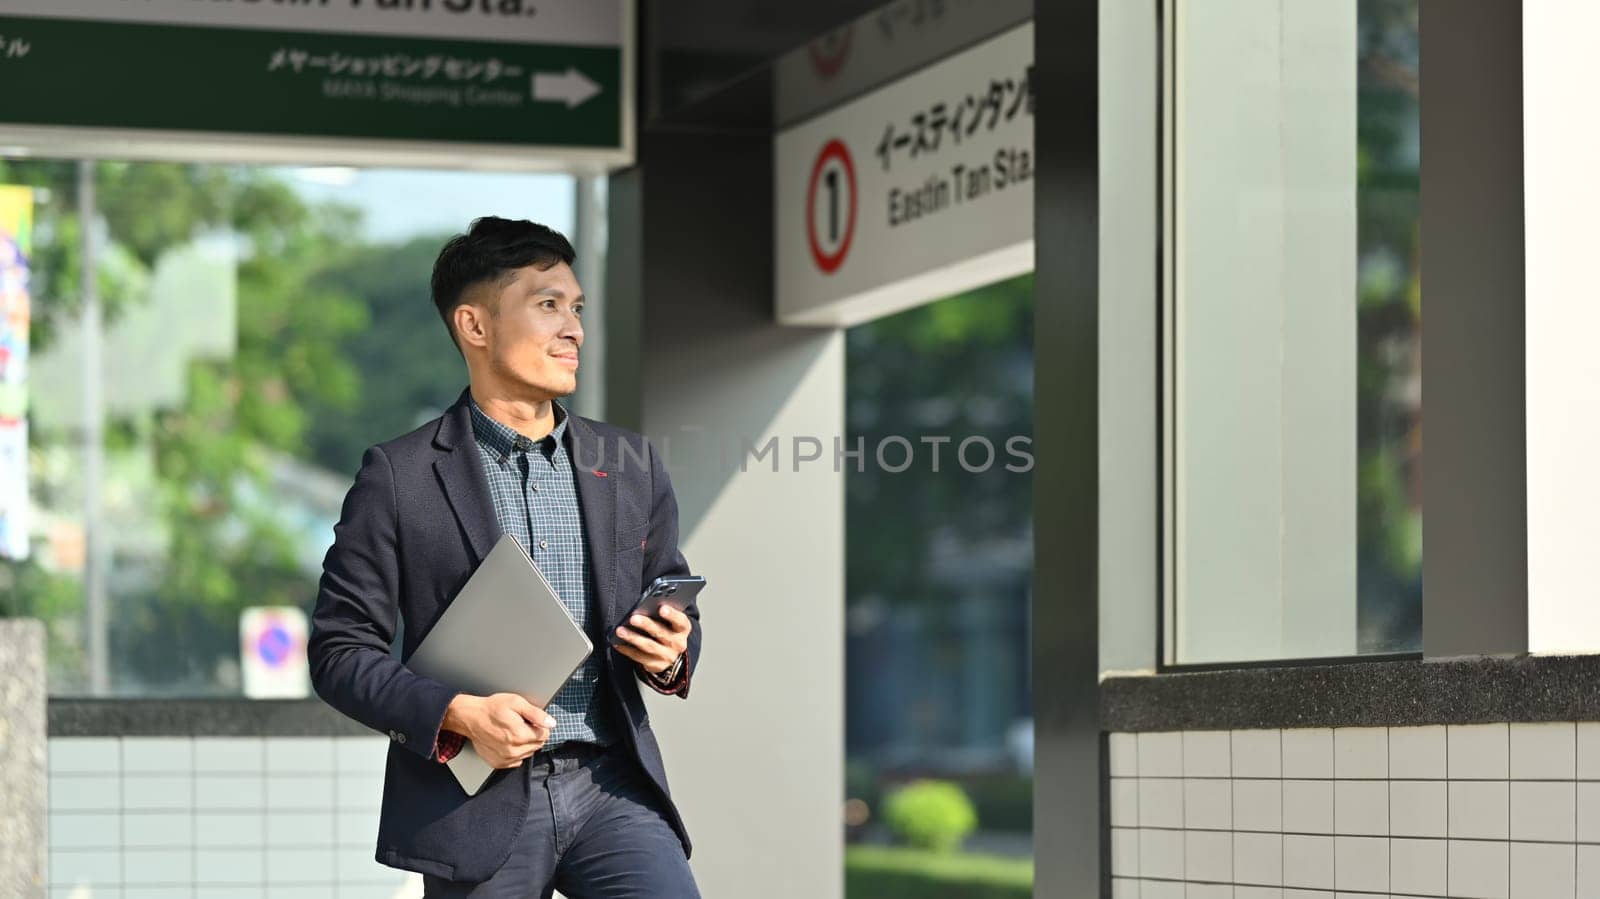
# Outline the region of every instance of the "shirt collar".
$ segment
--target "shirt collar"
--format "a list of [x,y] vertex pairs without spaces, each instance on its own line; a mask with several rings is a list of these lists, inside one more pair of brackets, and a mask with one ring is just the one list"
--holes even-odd
[[489,416],[473,399],[469,397],[474,435],[478,442],[490,450],[499,458],[504,458],[519,450],[525,451],[539,445],[549,454],[564,440],[569,415],[560,401],[552,401],[552,407],[556,423],[550,434],[539,441],[533,441],[501,422]]

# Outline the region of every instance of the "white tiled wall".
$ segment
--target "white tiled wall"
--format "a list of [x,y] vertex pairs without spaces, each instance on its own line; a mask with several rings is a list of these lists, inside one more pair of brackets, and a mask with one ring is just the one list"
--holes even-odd
[[1600,899],[1600,722],[1412,727],[1170,732],[1110,735],[1111,864],[1115,899],[1352,899],[1468,896],[1472,899]]
[[357,737],[52,738],[49,742],[49,814],[50,888],[52,897],[143,899],[406,899],[421,895],[420,879],[378,864],[373,859],[387,739],[381,736]]

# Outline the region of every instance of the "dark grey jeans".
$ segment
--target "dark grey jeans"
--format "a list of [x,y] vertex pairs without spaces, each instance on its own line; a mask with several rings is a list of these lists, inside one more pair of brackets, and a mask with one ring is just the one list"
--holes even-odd
[[425,899],[548,899],[556,889],[569,899],[699,899],[699,893],[678,838],[665,817],[659,795],[641,767],[620,744],[606,751],[585,755],[569,747],[534,757],[523,764],[534,765],[533,799],[523,831],[507,862],[487,881],[477,883],[454,882],[425,876]]

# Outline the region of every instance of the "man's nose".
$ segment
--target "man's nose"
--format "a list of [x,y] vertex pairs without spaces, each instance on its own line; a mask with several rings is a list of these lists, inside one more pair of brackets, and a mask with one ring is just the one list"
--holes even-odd
[[560,337],[572,340],[575,344],[580,345],[583,341],[584,333],[581,319],[576,313],[570,312],[564,318],[563,324],[559,333]]

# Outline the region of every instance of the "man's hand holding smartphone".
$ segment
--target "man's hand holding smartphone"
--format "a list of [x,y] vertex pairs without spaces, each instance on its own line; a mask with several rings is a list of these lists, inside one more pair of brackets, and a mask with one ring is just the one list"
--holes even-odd
[[698,576],[658,577],[644,592],[629,617],[614,632],[611,641],[618,651],[641,666],[646,673],[656,675],[666,671],[686,652],[693,622],[682,609],[696,597],[705,584],[705,578]]
[[619,652],[637,663],[649,674],[658,674],[668,669],[686,651],[692,624],[688,615],[669,605],[661,604],[656,616],[648,616],[636,610],[623,625],[617,628],[615,644]]

